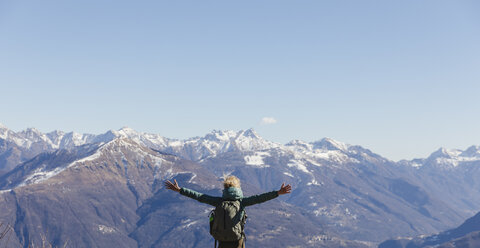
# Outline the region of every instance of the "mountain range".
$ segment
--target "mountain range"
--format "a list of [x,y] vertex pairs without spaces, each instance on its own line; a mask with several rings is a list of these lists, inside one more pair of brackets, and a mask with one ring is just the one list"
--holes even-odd
[[240,178],[246,195],[255,194],[278,189],[283,182],[291,183],[294,191],[290,194],[248,209],[247,245],[254,247],[275,247],[280,242],[286,247],[373,247],[385,240],[400,236],[432,235],[457,226],[479,211],[480,146],[473,146],[463,151],[440,148],[427,158],[394,162],[358,145],[350,145],[327,138],[314,142],[295,140],[283,145],[263,139],[252,129],[241,131],[214,131],[204,136],[181,140],[171,139],[126,128],[97,135],[56,131],[45,134],[33,128],[17,133],[0,124],[0,169],[4,171],[0,179],[0,221],[11,224],[14,231],[10,242],[13,247],[40,242],[43,234],[53,244],[58,246],[67,243],[75,247],[204,247],[213,242],[208,233],[206,221],[210,207],[185,198],[163,188],[163,180],[176,179],[180,185],[213,195],[221,195],[221,180],[226,175],[234,174]]

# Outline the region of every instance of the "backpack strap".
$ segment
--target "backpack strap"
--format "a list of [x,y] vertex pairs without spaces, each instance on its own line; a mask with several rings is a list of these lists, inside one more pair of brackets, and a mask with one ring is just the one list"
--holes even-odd
[[243,240],[242,244],[242,248],[245,248],[246,239],[245,228],[244,229],[246,222],[246,221],[248,217],[246,213],[245,209],[244,207],[239,210],[243,212],[243,217],[241,221],[243,223],[241,224],[242,230],[242,236]]
[[242,248],[245,248],[246,239],[247,239],[245,234],[242,230],[243,241],[242,242]]

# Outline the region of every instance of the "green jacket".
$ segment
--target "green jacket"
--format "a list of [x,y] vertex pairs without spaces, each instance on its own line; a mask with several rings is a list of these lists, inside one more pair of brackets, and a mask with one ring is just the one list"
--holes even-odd
[[279,196],[277,191],[273,191],[265,193],[259,195],[255,195],[247,197],[243,197],[243,191],[239,188],[231,187],[223,190],[223,197],[216,197],[200,193],[190,189],[185,188],[181,188],[180,193],[181,194],[196,200],[200,202],[208,204],[216,207],[218,205],[225,200],[239,200],[241,208],[243,209],[248,206],[265,202],[266,201],[271,200]]

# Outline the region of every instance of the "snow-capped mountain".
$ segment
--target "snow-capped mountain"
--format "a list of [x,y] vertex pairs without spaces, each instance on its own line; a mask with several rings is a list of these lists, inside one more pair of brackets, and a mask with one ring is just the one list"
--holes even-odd
[[55,131],[45,134],[34,128],[29,128],[19,132],[15,132],[2,125],[0,128],[0,170],[9,171],[22,162],[26,161],[43,152],[54,151],[58,149],[67,149],[89,143],[102,142],[108,141],[108,139],[100,140],[103,135],[82,134],[71,132],[67,133],[60,131]]
[[[68,241],[70,245],[78,247],[164,247],[184,246],[203,247],[213,244],[207,229],[207,216],[212,207],[206,207],[164,189],[163,180],[175,178],[181,185],[215,195],[220,195],[216,176],[200,164],[156,151],[125,137],[118,137],[106,143],[87,144],[70,149],[41,154],[17,167],[1,178],[0,207],[0,221],[14,223],[15,234],[11,242],[12,247],[17,247],[30,242],[38,242],[42,240],[42,233],[37,230],[49,230],[49,241],[58,247]],[[275,247],[279,241],[290,246],[300,245],[304,247],[367,247],[364,243],[344,240],[321,229],[321,224],[312,219],[297,206],[277,200],[248,210],[249,220],[247,234],[249,245],[256,247]],[[252,194],[260,190],[256,184],[246,180],[243,184],[245,193]],[[275,230],[269,230],[271,225],[275,226]],[[291,227],[297,231],[291,232]]]
[[0,138],[13,143],[18,146],[27,149],[31,147],[36,144],[41,144],[49,148],[54,149],[67,148],[82,145],[87,143],[91,143],[92,139],[90,138],[94,135],[80,134],[72,132],[68,133],[65,133],[61,131],[55,131],[45,134],[34,128],[30,128],[16,133],[4,127],[4,129],[0,131]]
[[[224,175],[235,174],[241,179],[246,193],[257,193],[277,188],[284,182],[291,182],[295,190],[292,194],[281,198],[280,207],[271,212],[272,205],[252,214],[257,218],[281,219],[285,216],[293,216],[305,224],[302,230],[308,234],[296,243],[302,247],[328,247],[335,240],[360,240],[364,242],[379,242],[394,236],[414,236],[420,234],[436,233],[458,225],[466,218],[479,211],[480,199],[480,183],[476,178],[480,177],[479,146],[472,146],[464,151],[441,149],[433,153],[428,158],[396,163],[360,146],[347,144],[327,138],[312,142],[295,140],[283,145],[263,139],[253,129],[238,131],[214,131],[204,136],[181,140],[171,139],[155,134],[142,133],[126,127],[98,135],[70,133],[56,131],[44,134],[33,128],[16,133],[3,126],[0,129],[0,167],[17,160],[14,168],[0,178],[0,188],[5,196],[41,190],[48,192],[50,187],[75,183],[56,195],[62,199],[73,188],[78,187],[86,191],[98,190],[90,187],[82,188],[81,183],[90,183],[98,187],[104,178],[112,178],[111,171],[122,171],[115,178],[123,182],[136,199],[136,205],[128,208],[143,224],[149,222],[148,226],[136,225],[138,219],[128,224],[130,229],[121,229],[117,222],[105,222],[105,213],[91,216],[101,227],[104,236],[107,230],[124,230],[121,238],[128,242],[134,242],[141,247],[159,245],[144,233],[164,237],[162,242],[171,242],[177,238],[167,228],[154,233],[150,228],[165,225],[168,215],[185,216],[175,225],[202,228],[200,215],[193,219],[181,211],[167,212],[157,209],[169,203],[164,200],[170,196],[157,184],[143,180],[161,180],[175,178],[183,185],[214,194],[218,194],[219,181]],[[250,234],[250,239],[263,245],[265,235],[272,238],[284,235],[282,231],[260,235],[265,227],[256,226],[258,234]],[[131,178],[139,169],[144,167],[149,171]],[[202,239],[198,246],[204,245],[206,237],[200,232]],[[172,166],[162,166],[163,162],[166,158]],[[126,193],[116,192],[116,197],[123,198]],[[287,222],[279,225],[288,230]],[[16,202],[7,197],[5,201]],[[163,222],[158,222],[158,213]],[[360,243],[351,243],[352,248]],[[174,169],[183,168],[181,173]],[[102,199],[98,204],[105,204]]]
[[[45,134],[33,128],[18,132],[14,132],[2,125],[0,128],[0,140],[11,145],[4,145],[9,148],[14,147],[20,151],[20,155],[8,162],[0,163],[0,169],[9,170],[18,164],[31,158],[40,152],[51,151],[58,149],[66,149],[90,143],[108,142],[119,137],[126,137],[140,144],[180,156],[195,161],[229,151],[247,151],[267,149],[280,146],[280,145],[266,140],[262,138],[252,129],[237,132],[231,131],[214,131],[204,137],[197,137],[184,140],[169,139],[156,134],[142,133],[127,127],[122,128],[118,130],[111,130],[99,135],[87,134],[81,134],[74,132],[66,133],[62,131],[55,131]],[[10,159],[7,149],[0,150],[0,155]],[[37,147],[42,149],[33,149]]]
[[126,137],[140,144],[185,158],[194,161],[199,161],[220,154],[235,151],[247,152],[252,151],[259,151],[276,148],[288,151],[296,152],[307,156],[329,160],[330,159],[336,162],[347,162],[349,159],[348,155],[357,153],[360,155],[364,153],[365,149],[359,151],[357,146],[351,146],[332,139],[326,138],[316,142],[307,143],[302,141],[292,141],[285,145],[280,144],[266,140],[261,137],[252,129],[237,131],[225,131],[215,130],[203,137],[197,137],[184,140],[169,139],[159,135],[139,132],[127,127],[122,128],[118,130],[110,130],[103,134],[96,135],[88,134],[81,134],[73,132],[66,133],[61,131],[53,131],[46,134],[42,133],[36,129],[32,128],[16,133],[3,126],[0,129],[0,139],[15,146],[21,151],[32,150],[32,146],[42,147],[36,152],[31,152],[7,164],[0,164],[0,168],[11,169],[16,165],[29,159],[40,152],[51,151],[58,149],[66,149],[90,143],[108,142],[119,137]]
[[258,151],[278,147],[281,145],[266,140],[261,137],[252,129],[247,129],[249,130],[235,132],[233,131],[220,131],[216,130],[208,134],[204,137],[197,137],[184,140],[171,140],[164,146],[157,146],[158,149],[195,161],[199,161],[203,159],[227,152],[238,151],[242,152],[251,151]]
[[431,167],[437,169],[445,169],[450,170],[454,169],[458,167],[467,166],[470,164],[480,162],[480,146],[471,146],[465,150],[455,149],[451,149],[441,148],[434,152],[428,157],[424,159],[416,159],[409,161],[403,160],[398,163],[405,166],[418,167]]

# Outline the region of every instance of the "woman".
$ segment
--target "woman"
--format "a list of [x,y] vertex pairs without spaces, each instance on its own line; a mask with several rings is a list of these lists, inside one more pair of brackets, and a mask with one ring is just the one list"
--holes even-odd
[[[247,197],[243,197],[240,181],[236,176],[227,176],[223,182],[224,188],[222,197],[216,197],[204,194],[185,188],[180,188],[175,179],[173,183],[167,180],[165,183],[166,188],[178,192],[183,195],[204,203],[217,207],[225,201],[239,201],[240,205],[240,219],[242,219],[245,214],[244,208],[256,204],[262,203],[275,198],[280,195],[291,193],[291,184],[286,185],[283,183],[280,189],[281,190],[268,192],[263,194]],[[219,242],[219,248],[240,248],[244,247],[244,236],[237,241],[233,242]]]

